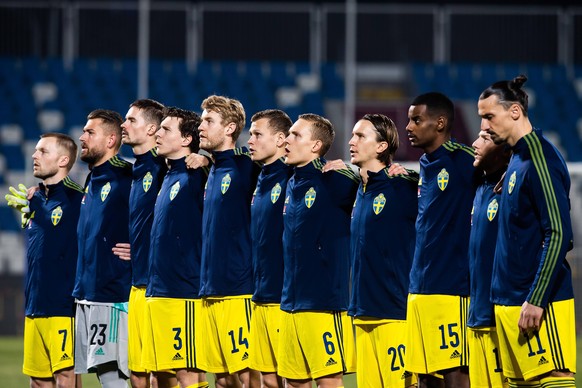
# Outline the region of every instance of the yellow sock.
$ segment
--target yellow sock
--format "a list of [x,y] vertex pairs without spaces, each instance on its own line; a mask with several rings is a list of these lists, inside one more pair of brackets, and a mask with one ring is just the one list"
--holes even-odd
[[548,388],[569,387],[575,387],[575,377],[548,377],[540,380],[540,388]]

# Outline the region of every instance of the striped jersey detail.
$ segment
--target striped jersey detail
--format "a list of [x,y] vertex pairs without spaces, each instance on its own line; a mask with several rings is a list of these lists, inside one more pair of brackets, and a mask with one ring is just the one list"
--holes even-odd
[[[342,169],[332,170],[347,177],[356,183],[360,183],[360,179],[359,177],[351,168],[347,167],[348,168]],[[315,167],[316,168],[321,171],[323,168],[325,164],[323,159],[319,158],[316,159],[312,161],[312,162]]]
[[469,298],[461,296],[460,299],[460,333],[462,337],[462,349],[460,361],[460,366],[468,366],[468,359],[469,353],[467,333],[467,322],[469,306]]
[[563,370],[567,369],[565,362],[560,340],[558,333],[558,327],[555,313],[553,304],[551,302],[546,309],[546,331],[548,336],[550,349],[552,358],[555,366],[554,370]]
[[342,312],[334,312],[333,315],[334,320],[334,324],[339,352],[342,364],[342,368],[345,373],[347,369],[345,358],[344,347],[343,348],[344,341],[343,334],[344,332],[342,318]]
[[130,166],[130,163],[122,159],[118,156],[116,155],[109,159],[109,163],[114,166],[124,168]]
[[555,232],[551,234],[549,243],[547,247],[546,254],[540,273],[539,280],[531,294],[530,303],[540,307],[545,294],[548,288],[551,277],[554,272],[559,260],[563,237],[562,222],[556,196],[540,140],[534,131],[524,137],[530,151],[533,163],[541,183],[542,189],[548,210],[551,230]]
[[190,300],[184,301],[185,305],[185,338],[186,350],[185,348],[186,356],[186,368],[196,368],[196,359],[195,334],[195,302]]
[[402,174],[390,175],[387,168],[386,167],[383,171],[389,179],[397,178],[401,178],[411,182],[413,182],[417,183],[419,179],[418,176],[417,172],[413,170],[407,169],[405,170],[408,172],[408,176],[407,174]]
[[70,178],[69,176],[68,176],[63,179],[63,184],[67,187],[80,192],[84,192],[83,188],[77,183]]
[[469,155],[474,156],[474,152],[473,148],[460,143],[450,140],[449,140],[443,144],[443,147],[449,151],[452,152],[456,150],[460,150],[468,153]]
[[119,316],[120,310],[119,310],[115,308],[111,308],[110,311],[109,336],[109,342],[112,343],[117,343],[118,339],[118,330]]
[[246,298],[244,299],[245,303],[245,311],[247,327],[248,332],[250,332],[251,324],[252,311],[251,298]]

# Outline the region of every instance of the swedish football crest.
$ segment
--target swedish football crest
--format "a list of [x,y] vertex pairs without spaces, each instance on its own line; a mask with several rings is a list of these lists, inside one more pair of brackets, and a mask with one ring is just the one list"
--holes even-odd
[[448,184],[449,180],[449,173],[443,168],[439,173],[437,177],[437,183],[440,190],[443,191],[445,190]]
[[308,207],[306,208],[311,208],[315,201],[316,197],[316,192],[314,188],[312,186],[307,192],[305,195],[304,199],[305,205]]
[[277,184],[272,188],[271,193],[271,201],[273,204],[276,203],[280,196],[281,192],[282,189],[280,184],[279,183],[275,183]]
[[516,172],[514,171],[511,175],[509,180],[508,187],[508,193],[511,194],[515,186],[516,180]]
[[60,221],[62,217],[63,212],[61,207],[59,205],[58,207],[54,209],[51,213],[51,221],[54,226],[56,226]]
[[180,189],[180,185],[179,181],[172,186],[170,191],[170,195],[169,197],[171,201],[175,198],[178,193]]
[[495,217],[497,213],[499,205],[496,199],[492,199],[487,208],[487,217],[489,221],[492,221]]
[[153,178],[151,172],[148,171],[144,177],[143,180],[142,184],[144,192],[148,192],[152,184]]
[[231,181],[230,173],[229,175],[228,173],[222,178],[221,183],[221,193],[224,194],[226,193],[229,188]]
[[107,182],[102,188],[100,194],[100,196],[103,203],[111,191],[111,186],[110,182]]
[[386,201],[386,199],[383,193],[380,193],[379,195],[374,198],[372,207],[375,214],[378,215],[383,209],[385,205]]

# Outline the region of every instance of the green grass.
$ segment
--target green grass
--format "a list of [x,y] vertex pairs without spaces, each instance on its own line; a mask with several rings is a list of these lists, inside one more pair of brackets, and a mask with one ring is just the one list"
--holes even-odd
[[[16,388],[29,386],[29,381],[28,377],[22,374],[23,350],[23,341],[22,337],[4,337],[0,336],[0,381],[2,387]],[[100,384],[94,374],[83,375],[83,388],[99,388]],[[349,375],[344,378],[345,388],[356,388],[356,380],[355,375]],[[577,354],[582,354],[582,336],[577,339]],[[582,387],[582,376],[576,378],[576,386]],[[582,361],[579,357],[577,360],[577,369],[582,371]],[[209,381],[213,387],[211,375],[209,376]]]

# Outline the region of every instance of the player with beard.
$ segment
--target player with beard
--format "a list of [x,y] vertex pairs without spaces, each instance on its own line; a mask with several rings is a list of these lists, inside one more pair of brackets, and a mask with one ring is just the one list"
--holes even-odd
[[99,109],[90,113],[81,138],[81,159],[88,164],[90,171],[86,182],[77,231],[78,235],[78,255],[76,279],[73,294],[77,302],[75,350],[75,373],[96,372],[102,386],[109,388],[125,387],[129,372],[127,361],[127,305],[131,284],[131,265],[114,254],[112,249],[117,243],[129,241],[128,229],[129,221],[129,196],[132,179],[132,165],[119,157],[117,153],[121,145],[121,117],[117,112]]

